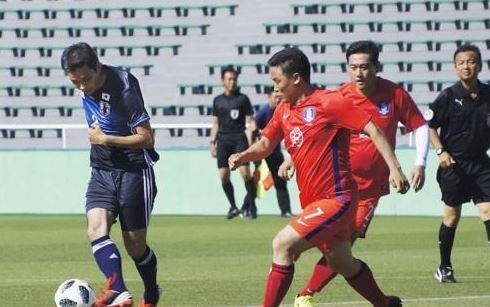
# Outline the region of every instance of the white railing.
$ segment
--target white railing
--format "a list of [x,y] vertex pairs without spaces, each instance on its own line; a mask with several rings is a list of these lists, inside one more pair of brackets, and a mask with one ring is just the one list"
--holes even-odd
[[[62,146],[63,150],[67,148],[67,142],[66,131],[72,129],[86,129],[89,127],[85,124],[4,124],[0,124],[0,130],[61,130]],[[198,123],[180,124],[176,123],[174,124],[153,124],[151,125],[153,129],[207,129],[212,127],[212,123]],[[408,136],[408,146],[413,148],[414,144],[414,135],[411,131]],[[403,127],[403,125],[399,124],[399,128]]]
[[[85,124],[0,124],[0,130],[61,130],[62,146],[63,150],[67,148],[67,135],[66,131],[74,129],[86,129],[89,127]],[[204,123],[192,123],[188,124],[153,124],[151,125],[153,129],[207,129],[212,127],[212,124]]]

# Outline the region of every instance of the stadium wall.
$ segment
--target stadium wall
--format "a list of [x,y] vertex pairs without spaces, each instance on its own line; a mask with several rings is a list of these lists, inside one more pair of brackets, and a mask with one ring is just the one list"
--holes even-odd
[[[0,151],[0,214],[78,214],[84,212],[84,195],[90,172],[89,162],[89,151]],[[168,151],[160,151],[161,159],[155,167],[155,171],[159,190],[153,214],[188,215],[224,215],[228,208],[227,201],[220,185],[215,160],[210,157],[208,152],[203,150],[191,150],[183,151],[172,150]],[[405,195],[392,194],[383,198],[377,211],[378,215],[414,215],[437,216],[442,214],[440,193],[435,177],[437,162],[436,155],[430,152],[428,164],[426,186],[418,194],[411,190]],[[259,214],[278,214],[279,212],[275,196],[275,189],[271,189],[265,196],[257,202]],[[415,149],[396,149],[407,176],[414,160]],[[240,206],[246,190],[238,173],[234,171],[232,175],[237,203]],[[293,211],[298,212],[299,208],[296,184],[292,181],[289,185]],[[465,216],[474,216],[478,213],[473,205],[465,205],[463,211]]]

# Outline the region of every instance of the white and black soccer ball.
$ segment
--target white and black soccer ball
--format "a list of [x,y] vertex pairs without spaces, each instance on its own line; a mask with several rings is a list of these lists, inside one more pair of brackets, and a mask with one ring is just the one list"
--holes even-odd
[[61,283],[55,293],[54,300],[57,307],[92,307],[95,302],[95,292],[87,282],[83,280],[77,279],[69,279]]

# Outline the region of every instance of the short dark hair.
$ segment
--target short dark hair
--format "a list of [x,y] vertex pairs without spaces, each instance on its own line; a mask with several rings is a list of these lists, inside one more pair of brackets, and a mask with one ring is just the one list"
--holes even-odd
[[361,41],[356,41],[351,44],[348,48],[346,52],[346,59],[348,63],[349,57],[353,54],[357,54],[361,53],[370,55],[370,61],[377,67],[381,66],[380,65],[379,60],[379,48],[377,44],[373,41],[371,40],[359,40]]
[[224,77],[227,72],[231,72],[235,74],[237,76],[239,75],[238,71],[231,65],[228,65],[224,67],[221,70],[221,79],[223,80]]
[[71,72],[81,67],[86,66],[94,70],[99,62],[98,57],[94,49],[88,44],[84,42],[80,42],[67,47],[63,52],[61,58],[61,67],[66,73]]
[[482,66],[482,58],[480,50],[476,45],[468,44],[463,44],[458,47],[454,53],[453,57],[453,61],[455,64],[457,54],[464,52],[471,51],[476,53],[477,55],[477,62],[481,70]]
[[300,49],[296,48],[286,48],[274,54],[267,62],[269,66],[280,66],[283,73],[287,76],[291,77],[294,73],[298,73],[300,76],[304,77],[307,82],[310,82],[310,63],[307,57]]
[[269,96],[273,93],[275,92],[274,86],[270,85],[272,86],[265,86],[264,89],[264,93],[268,96]]

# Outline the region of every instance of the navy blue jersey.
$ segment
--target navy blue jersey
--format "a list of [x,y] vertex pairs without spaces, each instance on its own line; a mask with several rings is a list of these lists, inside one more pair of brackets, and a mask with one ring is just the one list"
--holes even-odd
[[[132,74],[125,70],[115,67],[104,65],[103,68],[106,73],[106,78],[104,84],[91,95],[82,94],[82,101],[88,125],[98,124],[103,132],[108,135],[127,136],[134,134],[135,128],[143,123],[148,122],[150,118],[145,108],[143,99],[138,81]],[[90,157],[91,166],[111,170],[115,169],[128,170],[135,170],[145,168],[157,161],[160,158],[154,149],[149,150],[143,149],[127,149],[101,145],[92,145]]]
[[[264,129],[271,119],[273,115],[274,111],[268,104],[266,104],[259,109],[255,115],[255,119],[257,126],[260,130]],[[278,144],[274,149],[273,153],[270,154],[279,154],[281,150],[281,146],[279,142]]]
[[219,128],[218,131],[221,134],[227,134],[244,133],[246,126],[245,115],[253,115],[253,110],[249,97],[238,92],[229,96],[222,94],[215,97],[213,103],[213,115],[218,117]]

